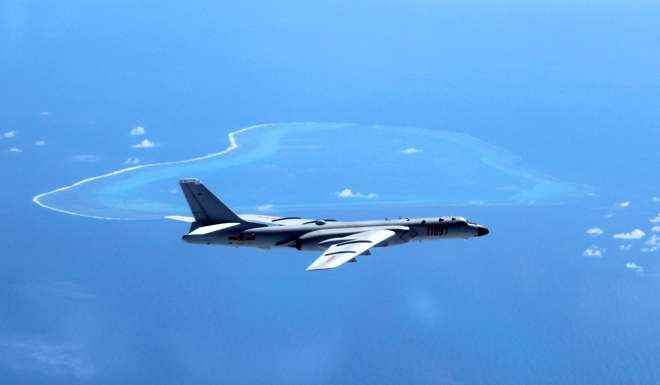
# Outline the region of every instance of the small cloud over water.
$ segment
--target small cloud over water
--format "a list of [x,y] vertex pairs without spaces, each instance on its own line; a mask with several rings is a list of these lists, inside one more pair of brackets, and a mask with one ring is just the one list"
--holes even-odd
[[627,262],[625,266],[626,268],[634,271],[638,273],[642,273],[644,272],[644,268],[640,265],[639,265],[635,262]]
[[257,206],[257,210],[260,211],[271,211],[273,208],[274,207],[273,204],[267,203],[268,204],[264,204]]
[[140,149],[157,147],[159,145],[158,144],[146,138],[139,143],[131,146],[133,148]]
[[586,233],[591,236],[599,236],[603,234],[604,232],[601,228],[597,227],[594,227],[587,230]]
[[584,250],[582,254],[584,257],[599,258],[603,256],[606,250],[598,246],[594,245]]
[[351,189],[350,188],[346,188],[336,194],[338,198],[350,198],[369,199],[373,199],[378,197],[378,194],[374,193],[370,193],[366,194],[359,192],[355,192]]
[[650,219],[649,222],[654,223],[660,223],[660,213],[658,213],[656,217]]
[[424,151],[421,149],[413,147],[409,147],[401,150],[400,153],[405,154],[414,154],[421,153]]
[[130,135],[135,136],[141,136],[146,134],[146,129],[142,126],[137,126],[130,130]]
[[613,238],[617,239],[628,240],[635,240],[643,238],[646,234],[645,232],[639,229],[634,229],[633,231],[626,233],[618,233],[613,235]]
[[647,253],[651,253],[660,250],[660,238],[657,234],[653,234],[645,243],[646,247],[642,247],[641,251]]

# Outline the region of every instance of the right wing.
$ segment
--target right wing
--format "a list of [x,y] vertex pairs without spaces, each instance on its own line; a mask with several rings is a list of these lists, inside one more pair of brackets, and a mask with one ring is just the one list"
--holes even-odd
[[394,231],[385,229],[378,229],[376,230],[370,230],[354,234],[341,238],[334,239],[332,245],[305,270],[309,271],[335,268],[345,263],[366,252],[371,248],[390,238],[396,234]]

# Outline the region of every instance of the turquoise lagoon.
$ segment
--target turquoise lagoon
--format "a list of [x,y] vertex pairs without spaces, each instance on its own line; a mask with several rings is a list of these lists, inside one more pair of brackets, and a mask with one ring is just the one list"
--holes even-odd
[[276,123],[253,126],[234,131],[228,135],[228,147],[209,154],[190,159],[169,161],[126,168],[86,179],[37,196],[35,202],[45,207],[72,214],[102,218],[125,219],[154,219],[169,215],[188,215],[188,210],[176,183],[181,178],[199,178],[229,205],[240,212],[269,212],[283,214],[301,211],[399,206],[437,206],[559,204],[580,199],[590,193],[589,187],[559,180],[535,171],[510,152],[466,134],[425,128],[343,123]]

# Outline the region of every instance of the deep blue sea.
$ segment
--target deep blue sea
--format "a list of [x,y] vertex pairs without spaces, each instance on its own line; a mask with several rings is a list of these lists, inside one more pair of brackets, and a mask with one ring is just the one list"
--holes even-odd
[[[322,1],[242,2],[104,2],[0,0],[0,321],[0,384],[442,384],[495,385],[660,384],[660,97],[660,4],[652,1],[548,2]],[[373,250],[372,254],[330,272],[304,272],[317,255],[295,251],[191,246],[180,241],[188,224],[164,219],[164,215],[189,215],[176,183],[180,177],[199,177],[237,212],[352,220],[451,215],[461,215],[490,227],[490,235],[479,239],[419,243]],[[36,205],[34,196],[131,166],[135,169],[45,196],[41,202],[68,214]],[[236,136],[237,149],[195,162],[180,162],[227,150],[231,132],[261,124],[269,125]]]

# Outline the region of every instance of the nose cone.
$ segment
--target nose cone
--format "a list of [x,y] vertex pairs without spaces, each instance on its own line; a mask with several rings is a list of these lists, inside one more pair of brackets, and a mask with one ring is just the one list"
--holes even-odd
[[479,237],[484,236],[489,234],[489,232],[488,228],[481,226],[479,226],[477,230],[477,236]]

